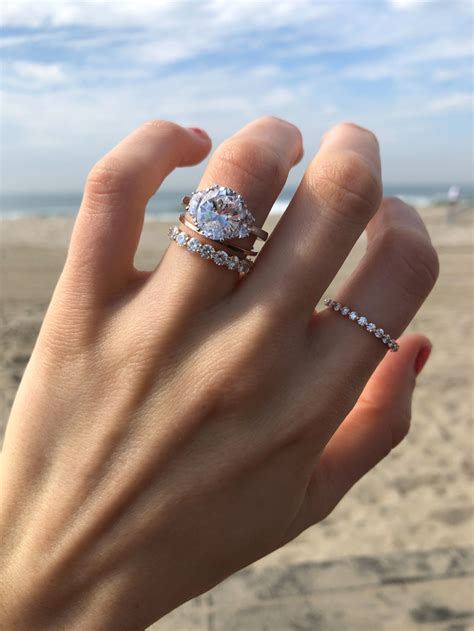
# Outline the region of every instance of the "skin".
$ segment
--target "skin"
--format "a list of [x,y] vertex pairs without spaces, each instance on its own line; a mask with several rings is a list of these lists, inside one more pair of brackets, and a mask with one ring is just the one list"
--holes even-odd
[[[205,591],[235,571],[278,548],[329,514],[353,484],[391,451],[407,433],[415,378],[430,351],[430,341],[422,335],[403,335],[399,353],[388,353],[379,340],[330,310],[313,310],[361,233],[367,228],[368,249],[349,281],[339,291],[336,299],[367,315],[396,338],[402,333],[433,287],[438,273],[437,256],[417,212],[396,199],[382,199],[379,150],[374,134],[353,124],[340,124],[325,135],[288,208],[246,279],[171,244],[154,271],[136,271],[133,263],[147,201],[174,168],[199,163],[211,149],[209,136],[165,121],[153,121],[140,127],[97,163],[89,175],[66,262],[13,407],[0,462],[1,620],[7,629],[142,629],[185,601]],[[215,150],[198,188],[218,182],[240,191],[262,225],[290,170],[303,156],[302,136],[295,126],[271,116],[251,122]]]

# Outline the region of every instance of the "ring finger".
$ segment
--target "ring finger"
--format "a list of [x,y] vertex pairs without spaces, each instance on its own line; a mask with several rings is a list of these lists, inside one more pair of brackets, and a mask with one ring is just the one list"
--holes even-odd
[[369,131],[352,124],[345,123],[337,126],[324,136],[320,150],[309,166],[291,202],[261,253],[243,294],[243,298],[253,303],[261,299],[273,313],[278,313],[280,318],[292,323],[296,320],[303,323],[308,322],[315,305],[337,272],[380,204],[382,187],[379,148],[375,136]]
[[348,307],[362,319],[350,319],[345,311],[328,309],[317,315],[314,342],[329,363],[336,365],[350,377],[355,387],[355,395],[361,389],[387,350],[382,338],[368,333],[375,326],[394,338],[401,334],[412,319],[432,289],[438,274],[438,259],[425,226],[417,212],[398,199],[390,198],[384,200],[378,212],[367,228],[368,242],[366,252],[353,273],[334,298],[343,306]]

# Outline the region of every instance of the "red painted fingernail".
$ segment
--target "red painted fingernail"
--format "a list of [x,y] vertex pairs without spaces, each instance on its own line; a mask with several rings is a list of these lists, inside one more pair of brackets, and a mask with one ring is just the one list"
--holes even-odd
[[432,346],[424,346],[419,352],[416,358],[415,363],[415,369],[416,375],[419,375],[423,369],[429,358],[432,350]]
[[199,128],[190,127],[189,129],[199,136],[206,138],[208,138],[208,135],[203,129]]

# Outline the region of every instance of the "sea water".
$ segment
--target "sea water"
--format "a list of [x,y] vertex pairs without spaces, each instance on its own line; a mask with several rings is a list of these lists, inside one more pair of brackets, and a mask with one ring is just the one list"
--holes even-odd
[[[81,202],[82,192],[65,193],[49,192],[30,193],[0,193],[0,210],[2,217],[6,219],[27,216],[70,216],[76,214]],[[384,195],[401,197],[406,202],[416,207],[421,208],[447,204],[447,194],[450,184],[442,184],[419,185],[389,184],[384,186]],[[146,220],[151,221],[161,219],[168,220],[176,218],[177,214],[182,211],[181,198],[187,192],[162,189],[150,199],[147,207]],[[281,214],[287,206],[294,192],[294,188],[286,187],[281,195],[273,206],[272,213]],[[472,183],[466,184],[457,184],[461,187],[460,202],[466,204],[474,204],[474,187]]]

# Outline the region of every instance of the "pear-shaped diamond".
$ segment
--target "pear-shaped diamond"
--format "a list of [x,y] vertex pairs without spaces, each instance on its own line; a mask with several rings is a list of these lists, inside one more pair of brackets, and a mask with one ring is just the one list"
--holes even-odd
[[221,241],[229,239],[245,237],[249,235],[249,225],[255,224],[255,219],[248,210],[240,195],[231,188],[216,185],[204,191],[198,191],[191,196],[187,209],[199,230],[203,235],[211,239]]

